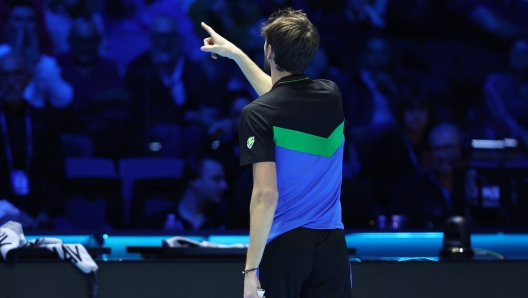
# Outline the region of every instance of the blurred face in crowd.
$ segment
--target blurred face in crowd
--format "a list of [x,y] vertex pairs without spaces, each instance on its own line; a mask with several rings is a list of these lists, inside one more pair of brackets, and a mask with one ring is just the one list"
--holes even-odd
[[0,98],[2,99],[3,103],[12,104],[22,103],[24,101],[23,97],[25,89],[31,78],[30,72],[23,58],[17,54],[13,53],[9,53],[0,57]]
[[[248,105],[250,101],[246,98],[244,97],[240,97],[236,99],[235,99],[231,105],[230,112],[230,117],[233,119],[234,123],[238,124],[240,121],[242,111],[245,106]],[[235,128],[238,132],[239,126],[240,125],[236,125],[235,124]]]
[[428,124],[429,118],[429,112],[427,108],[419,107],[409,107],[404,110],[403,115],[404,124],[406,130],[414,132],[423,132]]
[[363,60],[363,66],[370,70],[377,71],[385,70],[389,67],[390,61],[390,51],[388,43],[385,39],[381,38],[373,38],[368,41],[364,51]]
[[179,36],[177,30],[175,21],[170,16],[159,16],[154,18],[151,24],[150,29],[151,53],[154,64],[161,64],[175,61],[179,54]]
[[521,74],[528,75],[528,41],[518,41],[510,48],[510,54],[509,58],[510,62],[510,67],[517,73]]
[[99,56],[99,49],[101,38],[97,28],[93,22],[82,22],[74,25],[69,40],[71,48],[71,52],[74,60],[77,64],[84,65],[92,65],[97,63]]
[[436,172],[441,173],[449,173],[452,169],[451,162],[461,157],[461,153],[459,135],[456,129],[447,128],[443,129],[435,129],[431,132],[430,141],[430,146],[433,162],[433,166]]
[[201,198],[202,202],[220,203],[222,196],[224,192],[228,187],[228,186],[225,180],[224,170],[222,164],[216,161],[212,160],[204,160],[202,167],[202,173],[200,177],[191,182],[191,186],[196,194]]
[[36,14],[34,9],[28,6],[15,6],[11,11],[9,15],[7,23],[9,30],[15,30],[13,31],[28,29],[33,30],[36,26]]

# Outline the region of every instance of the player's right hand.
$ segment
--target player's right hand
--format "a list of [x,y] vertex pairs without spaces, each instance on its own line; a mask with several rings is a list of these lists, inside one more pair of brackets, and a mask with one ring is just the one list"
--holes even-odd
[[201,25],[208,33],[211,36],[204,39],[204,45],[200,49],[205,52],[210,52],[213,59],[217,59],[217,55],[232,59],[234,58],[236,54],[239,49],[233,44],[223,37],[217,33],[209,26],[202,22]]

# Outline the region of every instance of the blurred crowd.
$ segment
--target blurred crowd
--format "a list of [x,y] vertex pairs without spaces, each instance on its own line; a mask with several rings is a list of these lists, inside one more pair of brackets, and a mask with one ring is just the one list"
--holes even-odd
[[[0,0],[0,7],[0,177],[0,221],[16,219],[33,228],[81,228],[67,219],[64,160],[68,158],[104,158],[117,162],[129,158],[174,158],[186,160],[181,182],[171,196],[172,206],[145,215],[141,206],[131,206],[131,215],[116,219],[123,212],[110,213],[104,224],[93,228],[171,229],[175,230],[247,228],[252,170],[238,167],[238,122],[242,108],[257,96],[234,63],[223,58],[214,60],[199,50],[206,35],[199,23],[203,21],[243,50],[259,64],[263,59],[263,41],[259,27],[276,8],[288,6],[304,10],[319,30],[321,42],[316,58],[305,73],[312,78],[325,78],[335,81],[341,89],[345,114],[346,151],[342,201],[345,226],[349,228],[383,227],[385,218],[397,215],[406,220],[396,223],[415,228],[439,228],[447,216],[461,212],[453,198],[453,169],[474,159],[471,139],[516,139],[520,148],[527,148],[528,141],[528,0],[339,0],[333,1],[277,0]],[[350,203],[346,200],[361,200],[359,193],[364,193],[365,203]],[[523,159],[522,153],[510,158]]]

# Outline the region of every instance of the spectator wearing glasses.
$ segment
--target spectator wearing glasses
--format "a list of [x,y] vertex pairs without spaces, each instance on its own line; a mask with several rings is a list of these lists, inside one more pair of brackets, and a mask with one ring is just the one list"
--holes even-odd
[[[78,146],[65,146],[65,149],[69,149],[68,155],[95,156],[115,158],[134,155],[131,150],[133,142],[126,142],[134,133],[136,126],[132,120],[130,99],[114,62],[101,56],[98,50],[102,39],[98,26],[93,21],[80,19],[74,22],[69,38],[71,52],[58,57],[58,61],[62,68],[64,79],[75,89],[75,97],[65,116],[66,123],[65,128],[67,133],[63,138],[66,144]],[[89,142],[95,150],[92,154],[84,144]],[[88,140],[80,141],[87,138]]]
[[405,218],[406,226],[416,228],[441,228],[446,219],[450,216],[455,214],[458,207],[452,198],[453,186],[453,165],[462,160],[462,153],[459,130],[454,125],[444,123],[433,128],[429,136],[429,145],[431,152],[432,165],[433,170],[429,172],[410,175],[403,178],[398,184],[393,194],[392,200],[389,208],[392,215],[401,215]]

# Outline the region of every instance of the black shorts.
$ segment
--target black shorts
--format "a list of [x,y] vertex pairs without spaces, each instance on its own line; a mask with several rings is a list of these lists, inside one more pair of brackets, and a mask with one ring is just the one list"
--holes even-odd
[[319,230],[304,228],[297,228],[279,236],[266,245],[262,260],[259,269],[259,278],[267,298],[347,298],[352,297],[351,271],[347,248],[343,230],[339,229],[331,230]]

